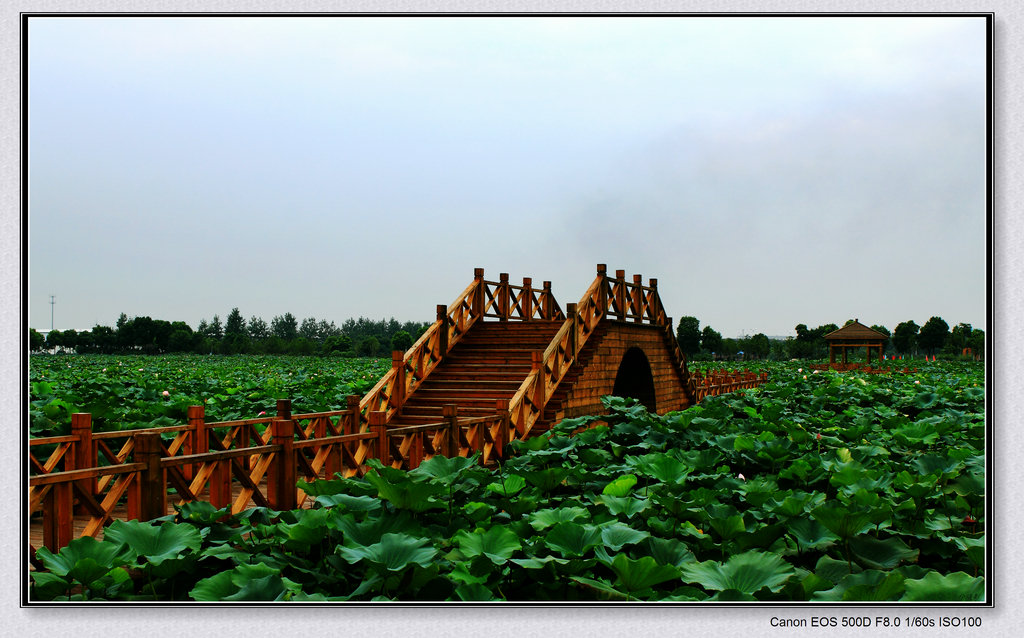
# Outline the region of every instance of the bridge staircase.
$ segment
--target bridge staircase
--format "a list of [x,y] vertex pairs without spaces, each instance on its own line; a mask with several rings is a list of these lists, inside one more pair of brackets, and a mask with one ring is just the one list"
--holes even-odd
[[[645,285],[638,274],[628,281],[623,270],[610,277],[604,264],[598,265],[596,278],[578,303],[569,303],[564,312],[551,293],[550,281],[535,289],[530,278],[524,278],[522,285],[511,284],[503,272],[498,282],[484,280],[483,269],[475,269],[473,282],[450,306],[437,306],[437,319],[406,353],[394,352],[392,369],[358,404],[364,427],[372,424],[400,432],[443,422],[447,410],[456,410],[459,419],[508,416],[507,437],[524,439],[547,430],[562,417],[577,380],[584,374],[607,332],[617,325],[657,327],[659,347],[669,353],[665,362],[672,370],[672,382],[688,397],[675,403],[681,408],[694,403],[684,357],[676,344],[671,318],[665,315],[654,278]],[[508,443],[497,422],[487,426],[485,459]]]

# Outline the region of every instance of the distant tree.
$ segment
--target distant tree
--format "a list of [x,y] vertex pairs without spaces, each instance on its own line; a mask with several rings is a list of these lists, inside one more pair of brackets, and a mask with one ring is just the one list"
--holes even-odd
[[318,324],[315,318],[310,317],[303,320],[302,321],[298,329],[298,333],[300,337],[313,341],[318,341]]
[[788,343],[792,340],[788,338],[786,339],[770,339],[770,350],[769,357],[774,360],[784,360],[788,355]]
[[226,337],[231,336],[236,336],[247,335],[245,321],[237,307],[234,307],[228,315],[224,328],[224,334]]
[[809,330],[806,324],[800,323],[795,328],[796,336],[796,340],[802,342],[809,342],[813,340],[813,335]]
[[738,340],[731,338],[723,338],[721,341],[717,354],[722,358],[732,358],[737,355],[740,349]]
[[373,357],[377,356],[377,354],[380,348],[380,343],[376,337],[370,336],[360,342],[357,351],[360,356]]
[[108,354],[113,353],[117,347],[117,336],[115,330],[108,326],[95,325],[91,331],[91,340],[90,351]]
[[271,322],[271,334],[284,341],[291,341],[298,337],[298,321],[289,311],[282,316],[275,316]]
[[949,336],[949,326],[941,317],[932,316],[920,329],[918,336],[918,343],[920,347],[930,354],[934,354],[935,351],[941,349]]
[[347,352],[352,350],[352,340],[346,335],[341,334],[329,337],[325,341],[323,347],[324,351],[329,353],[334,352]]
[[75,341],[75,351],[78,353],[87,353],[94,352],[93,341],[93,336],[91,331],[85,330],[77,333]]
[[968,348],[969,346],[975,356],[983,357],[985,354],[985,332],[980,329],[973,329],[968,341]]
[[224,329],[219,316],[215,314],[212,319],[209,326],[209,332],[208,337],[217,340],[222,339],[224,335]]
[[413,341],[411,336],[406,330],[399,330],[392,336],[391,345],[392,351],[400,351],[404,352],[412,346]]
[[892,339],[893,345],[896,351],[902,354],[912,354],[917,344],[918,335],[920,329],[915,322],[911,320],[898,324],[893,332]]
[[45,337],[40,333],[34,329],[29,328],[29,347],[30,351],[39,351],[44,348],[46,341]]
[[681,351],[690,358],[699,352],[701,341],[700,323],[697,318],[690,316],[685,316],[680,318],[677,325],[676,338]]
[[875,331],[885,335],[888,337],[891,337],[891,333],[887,327],[880,325],[873,325],[869,327]]
[[63,335],[61,331],[57,330],[50,330],[46,336],[46,348],[53,350],[63,345]]
[[61,332],[61,346],[66,350],[73,351],[77,350],[79,340],[77,332],[72,329]]
[[961,354],[964,349],[970,347],[969,343],[973,332],[973,327],[967,323],[959,323],[951,329],[948,341],[950,351],[954,354]]
[[253,316],[248,322],[247,327],[247,331],[251,341],[262,341],[269,337],[271,333],[268,325],[261,317]]
[[318,335],[320,340],[323,341],[331,337],[337,336],[341,334],[341,330],[337,327],[333,321],[329,322],[325,320],[321,320],[318,324]]
[[758,358],[765,358],[770,354],[771,344],[769,339],[764,333],[757,333],[750,338],[749,343],[747,347],[752,355]]
[[168,341],[168,352],[190,352],[194,350],[196,343],[196,334],[187,325],[183,328],[178,326],[170,335]]
[[288,351],[290,354],[307,356],[316,353],[318,346],[316,342],[303,336],[300,336],[289,343],[288,347]]
[[705,326],[701,333],[701,349],[709,353],[713,353],[722,354],[722,347],[723,343],[721,334],[716,331],[709,326]]

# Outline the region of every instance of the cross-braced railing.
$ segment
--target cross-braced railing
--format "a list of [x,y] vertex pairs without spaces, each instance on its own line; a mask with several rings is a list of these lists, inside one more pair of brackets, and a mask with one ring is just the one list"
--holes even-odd
[[650,279],[648,285],[643,284],[641,275],[634,275],[631,282],[627,281],[624,270],[617,270],[615,277],[608,277],[605,264],[598,264],[595,279],[577,304],[568,304],[565,321],[545,350],[534,357],[532,370],[510,402],[511,420],[518,438],[526,438],[537,421],[542,417],[547,402],[576,360],[581,350],[602,320],[607,319],[653,325],[662,328],[674,363],[681,377],[681,382],[685,382],[686,358],[679,349],[672,328],[672,319],[665,314],[657,288],[657,279]]

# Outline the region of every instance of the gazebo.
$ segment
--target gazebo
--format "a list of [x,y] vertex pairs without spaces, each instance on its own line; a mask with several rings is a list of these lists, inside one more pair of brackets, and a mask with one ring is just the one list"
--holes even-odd
[[848,363],[848,350],[852,348],[866,348],[867,354],[867,365],[871,364],[873,350],[877,349],[877,359],[881,362],[885,346],[888,336],[863,325],[856,319],[840,328],[823,336],[829,345],[829,356],[831,365],[835,366],[837,353],[841,353],[841,362],[845,368]]

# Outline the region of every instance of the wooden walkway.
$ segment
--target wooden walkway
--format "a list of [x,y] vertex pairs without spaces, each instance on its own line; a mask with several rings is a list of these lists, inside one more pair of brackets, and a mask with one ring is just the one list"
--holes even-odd
[[103,526],[116,519],[152,520],[173,512],[172,502],[201,499],[236,512],[258,505],[282,511],[310,505],[313,500],[292,488],[298,481],[364,474],[371,458],[397,469],[412,469],[435,454],[478,457],[485,466],[506,454],[507,443],[542,433],[563,418],[603,412],[601,397],[611,394],[639,399],[651,411],[662,413],[686,408],[709,396],[754,387],[768,380],[766,375],[743,372],[690,373],[676,341],[672,319],[666,315],[654,278],[645,284],[640,274],[628,279],[621,269],[613,276],[599,263],[596,278],[578,302],[567,304],[564,313],[552,294],[550,281],[535,289],[529,277],[514,285],[503,272],[498,282],[484,280],[483,269],[475,269],[473,282],[448,306],[437,306],[437,319],[406,353],[393,352],[392,367],[364,397],[350,396],[345,410],[292,416],[290,400],[279,401],[276,416],[207,424],[203,406],[190,407],[186,424],[132,431],[92,432],[90,414],[73,414],[70,435],[30,440],[29,543],[58,549],[80,535],[102,536]]

